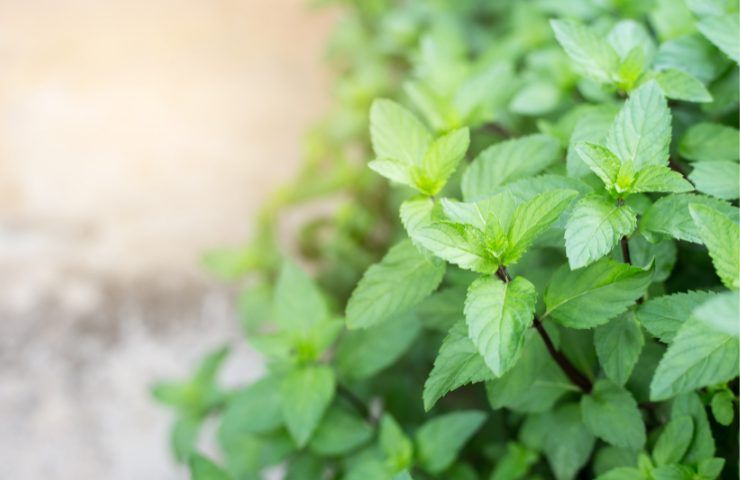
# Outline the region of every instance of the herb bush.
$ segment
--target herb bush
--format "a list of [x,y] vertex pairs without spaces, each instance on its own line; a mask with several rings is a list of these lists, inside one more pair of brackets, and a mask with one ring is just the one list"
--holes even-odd
[[[274,465],[284,465],[287,479],[600,479],[605,480],[738,478],[738,289],[740,282],[738,207],[738,2],[718,0],[364,1],[343,1],[346,12],[329,47],[329,58],[337,71],[336,106],[307,138],[306,165],[293,184],[278,192],[262,210],[255,239],[244,248],[214,252],[205,257],[209,267],[224,278],[243,280],[239,303],[248,342],[267,359],[262,379],[234,391],[219,387],[215,377],[228,350],[221,349],[208,356],[190,380],[157,384],[153,394],[178,412],[171,436],[174,452],[197,480],[254,479]],[[337,208],[302,211],[304,221],[287,242],[283,214],[327,198]],[[199,430],[212,421],[220,454],[202,455]]]

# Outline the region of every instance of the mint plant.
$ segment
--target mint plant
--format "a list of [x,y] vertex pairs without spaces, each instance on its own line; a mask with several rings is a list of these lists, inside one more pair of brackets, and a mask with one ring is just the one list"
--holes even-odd
[[[268,200],[252,244],[206,255],[206,264],[223,278],[247,278],[239,303],[247,339],[264,357],[267,369],[261,380],[237,389],[220,388],[216,374],[227,350],[213,352],[190,380],[158,384],[154,395],[177,412],[171,444],[195,480],[256,480],[270,467],[281,466],[287,480],[550,479],[649,480],[738,478],[738,379],[740,364],[740,135],[738,131],[738,3],[732,0],[579,1],[559,2],[379,2],[343,2],[348,11],[330,50],[340,74],[337,107],[308,139],[307,163],[295,183]],[[325,196],[335,198],[336,211],[305,219],[288,256],[277,247],[280,212]],[[219,454],[204,455],[201,430],[214,420]]]

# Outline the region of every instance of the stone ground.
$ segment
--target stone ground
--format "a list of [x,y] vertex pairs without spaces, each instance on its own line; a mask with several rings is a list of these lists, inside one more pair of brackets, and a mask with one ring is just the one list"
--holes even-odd
[[249,235],[250,219],[267,192],[291,176],[300,157],[301,132],[326,108],[328,83],[320,62],[327,34],[336,14],[310,12],[301,0],[0,0],[0,321],[0,478],[80,480],[177,479],[187,476],[171,463],[165,442],[170,416],[151,402],[147,389],[156,378],[184,375],[204,352],[227,341],[236,347],[225,371],[225,382],[245,381],[259,374],[261,363],[239,338],[230,289],[209,280],[198,268],[198,253],[212,246],[237,244]]

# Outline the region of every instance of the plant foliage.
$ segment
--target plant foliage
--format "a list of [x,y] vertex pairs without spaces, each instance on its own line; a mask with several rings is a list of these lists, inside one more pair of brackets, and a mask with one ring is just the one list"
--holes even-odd
[[[243,248],[208,253],[205,263],[221,277],[246,279],[239,305],[248,342],[265,356],[266,372],[261,380],[237,389],[220,388],[216,375],[227,350],[208,356],[191,380],[158,384],[154,395],[178,412],[171,443],[178,458],[189,463],[194,480],[256,480],[268,467],[283,465],[287,480],[486,479],[495,480],[596,478],[602,480],[737,479],[740,253],[738,95],[738,5],[736,0],[344,1],[346,11],[328,51],[338,73],[335,108],[308,137],[306,165],[294,183],[276,193],[262,212],[254,240]],[[306,215],[285,255],[278,233],[285,231],[280,214],[325,197],[338,206],[329,214]],[[202,455],[199,432],[208,419],[216,420],[220,454],[212,461]]]

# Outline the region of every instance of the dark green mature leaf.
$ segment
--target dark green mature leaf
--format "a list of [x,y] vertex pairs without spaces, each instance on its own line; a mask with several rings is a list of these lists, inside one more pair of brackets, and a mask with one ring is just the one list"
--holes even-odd
[[340,376],[349,379],[362,379],[373,375],[391,365],[403,355],[417,337],[421,329],[421,325],[415,313],[408,311],[394,316],[389,320],[381,324],[365,329],[347,332],[338,347],[335,354],[335,365]]
[[420,465],[430,473],[440,473],[451,465],[464,445],[482,425],[486,418],[486,414],[482,412],[469,410],[471,411],[459,411],[435,417],[422,425],[416,433],[415,437]]
[[354,291],[347,305],[347,324],[350,329],[367,328],[387,321],[396,315],[414,307],[438,287],[446,270],[444,264],[422,253],[408,240],[404,240],[393,247],[380,262],[372,266],[367,270]]
[[656,82],[649,81],[633,92],[616,118],[607,138],[607,146],[624,162],[633,162],[637,170],[650,165],[666,165],[668,160],[668,149],[671,137],[671,115],[664,96]]
[[485,381],[493,378],[493,373],[488,367],[472,341],[468,336],[468,328],[465,321],[461,320],[451,328],[443,341],[431,372],[425,383],[423,394],[424,410],[429,411],[437,401],[449,392],[467,384]]
[[556,140],[545,135],[537,134],[506,141],[488,147],[477,156],[464,173],[461,186],[464,198],[467,202],[486,198],[494,194],[494,189],[511,181],[537,174],[556,161],[560,155],[560,148]]
[[640,470],[636,468],[628,467],[618,467],[598,476],[595,480],[648,480],[644,473]]
[[715,443],[704,405],[696,393],[693,392],[680,395],[673,400],[671,412],[671,418],[676,418],[687,415],[692,418],[694,427],[694,434],[690,446],[683,459],[683,462],[690,464],[713,457],[715,453]]
[[701,204],[689,204],[689,211],[698,229],[699,236],[707,247],[718,275],[727,288],[740,288],[740,228],[737,211],[731,217],[715,209]]
[[643,295],[651,280],[652,272],[625,264],[604,259],[584,269],[571,271],[566,264],[555,273],[544,295],[546,310],[544,317],[550,316],[565,326],[573,328],[591,328],[603,324],[623,312],[640,297]]
[[577,269],[588,265],[608,254],[617,243],[622,236],[629,235],[635,230],[637,221],[635,213],[627,205],[619,205],[615,202],[599,196],[593,195],[581,199],[575,206],[566,226],[565,238],[566,252],[571,269]]
[[306,366],[298,369],[288,374],[282,382],[282,410],[285,423],[292,437],[298,446],[302,447],[307,444],[320,421],[322,416],[334,397],[335,381],[333,372],[328,366]]
[[500,376],[514,366],[521,353],[526,331],[532,324],[536,298],[536,291],[533,285],[522,277],[517,277],[513,281],[506,283],[494,277],[484,277],[475,281],[469,288],[464,310],[469,336],[495,376]]
[[373,436],[373,429],[368,423],[338,407],[332,407],[327,412],[312,437],[308,445],[309,449],[317,454],[325,456],[336,456],[344,454],[357,448],[367,442]]
[[504,457],[498,461],[491,475],[490,480],[519,480],[525,478],[531,468],[536,462],[538,458],[537,454],[524,446],[514,442],[507,444],[507,451]]
[[705,324],[694,319],[689,319],[679,329],[656,371],[651,386],[651,400],[664,400],[694,389],[727,381],[737,376],[740,362],[740,350],[737,337],[720,332]]
[[663,465],[675,463],[679,463],[690,446],[694,432],[694,422],[690,416],[677,416],[667,423],[661,434],[656,442],[652,452],[653,458],[657,465]]
[[423,323],[424,327],[430,329],[446,333],[456,324],[464,319],[463,308],[467,288],[467,284],[465,287],[461,286],[455,286],[447,288],[443,288],[434,293],[421,302],[416,309],[419,318]]
[[688,160],[707,161],[732,161],[740,159],[740,132],[735,128],[720,124],[703,122],[695,124],[688,128],[680,140],[678,147],[680,155]]
[[544,443],[544,453],[557,480],[570,480],[574,479],[579,470],[587,463],[595,443],[595,438],[583,424],[580,409],[577,404],[565,404],[546,414],[546,427],[548,431]]
[[656,201],[643,215],[640,222],[640,231],[649,241],[656,242],[667,236],[695,243],[703,243],[699,231],[690,214],[689,209],[689,204],[697,204],[707,206],[717,210],[725,215],[737,217],[737,209],[724,201],[703,195],[687,194],[675,194],[665,196]]
[[634,450],[639,450],[644,446],[646,439],[645,426],[636,401],[628,391],[607,380],[601,380],[596,382],[591,393],[582,397],[581,402],[581,411],[584,423],[591,433],[613,445]]
[[640,323],[655,337],[665,343],[671,343],[677,331],[687,320],[695,308],[710,298],[712,294],[708,292],[696,291],[663,296],[651,299],[640,306],[636,312],[636,316]]
[[606,376],[616,384],[621,386],[627,382],[638,360],[644,344],[644,340],[641,328],[633,312],[628,312],[613,319],[607,324],[597,327],[594,332],[594,344],[599,361]]
[[[495,409],[505,408],[524,413],[536,413],[548,410],[564,395],[574,388],[562,371],[552,359],[547,350],[543,341],[533,329],[526,333],[526,339],[521,357],[514,367],[502,376],[486,383],[486,389],[490,405]],[[556,346],[559,345],[557,328],[549,328],[549,334]]]
[[224,470],[206,457],[195,453],[191,458],[189,463],[191,476],[191,480],[231,480],[232,477]]
[[711,411],[716,421],[720,424],[725,426],[729,426],[732,424],[734,417],[734,404],[735,398],[731,391],[727,390],[722,390],[713,394],[711,401]]

